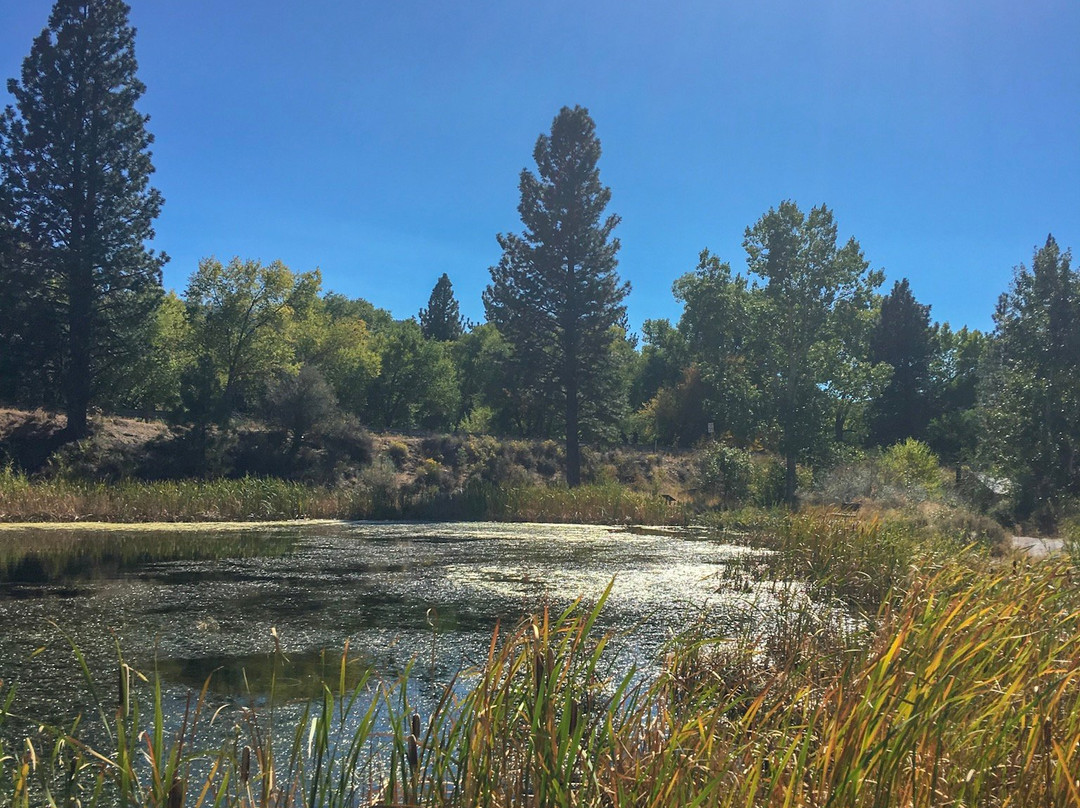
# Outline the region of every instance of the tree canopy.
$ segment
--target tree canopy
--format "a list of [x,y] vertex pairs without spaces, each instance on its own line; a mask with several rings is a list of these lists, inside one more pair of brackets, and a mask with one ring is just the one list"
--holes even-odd
[[621,282],[616,271],[619,242],[612,234],[620,219],[604,213],[612,193],[600,182],[598,164],[601,150],[594,123],[585,107],[563,107],[553,121],[550,134],[541,134],[533,151],[538,173],[522,170],[519,186],[521,197],[518,209],[525,228],[521,234],[499,234],[502,259],[490,270],[492,282],[484,292],[485,313],[512,346],[515,376],[539,398],[552,398],[561,403],[566,447],[566,480],[573,487],[581,482],[582,405],[589,400],[597,418],[606,414],[603,366],[609,357],[616,335],[611,328],[624,324],[628,284]]
[[459,338],[464,332],[464,320],[461,316],[458,302],[454,296],[451,282],[447,274],[443,272],[433,289],[426,307],[419,312],[419,321],[425,338],[443,341],[452,341]]
[[[764,383],[780,432],[779,448],[786,461],[786,497],[792,500],[796,485],[796,461],[819,441],[822,425],[836,402],[827,399],[829,389],[846,394],[859,386],[844,384],[841,374],[859,370],[851,364],[866,362],[856,345],[868,320],[863,316],[873,301],[873,291],[883,280],[881,271],[871,271],[855,238],[838,247],[837,228],[831,211],[822,204],[804,215],[794,202],[784,201],[746,229],[744,241],[750,272],[762,279],[761,294],[771,338],[759,358]],[[871,391],[872,383],[866,382],[866,395]]]
[[887,363],[892,369],[890,380],[875,402],[871,419],[871,435],[873,442],[888,446],[908,438],[924,439],[931,415],[930,369],[934,349],[929,306],[918,303],[911,292],[908,280],[904,278],[895,283],[890,293],[882,299],[879,319],[870,338],[870,356],[872,361]]
[[1080,495],[1080,294],[1080,274],[1071,267],[1071,252],[1062,250],[1051,234],[1043,246],[1035,251],[1030,269],[1022,264],[1016,267],[1010,289],[1001,296],[994,318],[995,330],[986,395],[987,439],[1003,469],[1021,486],[1022,510],[1032,510],[1038,502],[1051,506],[1063,495]]
[[161,294],[161,267],[166,259],[147,248],[163,198],[150,184],[152,138],[136,105],[145,89],[138,77],[128,6],[119,0],[56,0],[46,29],[35,39],[20,76],[7,84],[15,102],[0,119],[0,175],[8,191],[10,224],[25,247],[6,271],[25,310],[18,339],[29,359],[37,359],[63,390],[69,435],[77,438],[87,431],[87,412],[96,387],[104,377],[132,364],[148,334],[147,328]]

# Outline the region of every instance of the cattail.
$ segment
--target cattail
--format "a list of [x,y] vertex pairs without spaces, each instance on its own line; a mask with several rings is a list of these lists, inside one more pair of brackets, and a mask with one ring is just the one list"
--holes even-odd
[[169,790],[167,804],[168,808],[182,808],[184,800],[184,786],[183,782],[179,777],[175,777]]
[[410,733],[407,739],[407,759],[411,771],[415,773],[418,769],[419,761],[418,739],[420,734],[421,726],[420,717],[418,713],[414,712],[411,717],[409,723]]
[[543,655],[538,649],[535,655],[535,664],[534,668],[535,674],[535,679],[534,686],[535,692],[538,696],[545,676],[545,660]]
[[418,746],[416,738],[414,735],[410,734],[408,737],[407,757],[410,770],[414,772],[417,770],[419,761]]
[[121,663],[119,671],[118,710],[123,717],[128,717],[130,714],[130,667],[125,663]]
[[241,757],[239,775],[242,784],[246,784],[250,778],[251,756],[251,750],[250,746],[245,745],[242,750]]

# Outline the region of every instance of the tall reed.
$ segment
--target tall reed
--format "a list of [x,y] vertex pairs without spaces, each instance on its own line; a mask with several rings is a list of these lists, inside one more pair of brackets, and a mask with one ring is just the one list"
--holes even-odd
[[610,524],[684,524],[689,518],[689,511],[658,496],[640,492],[618,484],[588,485],[572,489],[561,486],[500,486],[474,482],[455,492],[355,487],[324,487],[272,478],[254,478],[203,480],[106,482],[59,478],[32,480],[9,469],[0,469],[0,522],[75,521],[142,522],[280,520],[305,519],[412,519],[568,522]]

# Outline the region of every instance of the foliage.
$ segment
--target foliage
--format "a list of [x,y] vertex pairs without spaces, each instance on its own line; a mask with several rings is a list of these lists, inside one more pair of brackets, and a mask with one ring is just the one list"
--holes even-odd
[[707,494],[718,496],[722,501],[730,503],[745,500],[749,494],[753,470],[753,461],[749,452],[717,441],[705,444],[697,454],[698,477],[702,491]]
[[888,384],[873,403],[870,428],[870,440],[877,445],[890,445],[909,437],[919,439],[924,437],[931,413],[930,367],[934,356],[933,331],[930,326],[929,306],[918,303],[911,292],[908,280],[904,278],[894,284],[892,291],[882,299],[880,315],[871,335],[869,348],[870,362],[887,364],[893,369]]
[[452,344],[451,351],[459,382],[461,398],[459,423],[470,417],[471,413],[483,410],[491,411],[491,419],[485,429],[489,427],[504,433],[512,432],[514,426],[511,408],[515,385],[507,375],[512,349],[493,324],[486,323],[474,327]]
[[269,390],[267,398],[267,413],[269,422],[278,425],[287,430],[291,437],[290,451],[294,453],[299,450],[300,446],[316,432],[332,430],[341,420],[342,416],[332,389],[317,367],[305,363],[296,374],[283,373]]
[[619,217],[604,215],[611,191],[600,183],[597,163],[601,152],[593,121],[584,107],[563,108],[554,119],[550,135],[540,135],[533,153],[539,175],[523,169],[520,180],[520,212],[525,229],[521,235],[503,234],[497,238],[504,253],[498,265],[491,268],[492,284],[483,292],[487,317],[514,348],[512,376],[536,398],[559,401],[563,408],[563,424],[566,442],[566,479],[572,487],[581,482],[582,404],[590,402],[602,413],[606,402],[617,399],[604,385],[603,369],[615,338],[613,326],[625,325],[624,301],[630,286],[620,282],[615,269],[619,241],[612,236]]
[[662,387],[669,387],[677,383],[687,362],[685,340],[680,330],[665,319],[643,321],[642,330],[642,346],[640,352],[640,363],[632,381],[628,402],[634,410],[639,409],[655,396]]
[[418,426],[447,429],[452,423],[459,405],[459,391],[456,372],[451,358],[450,349],[446,344],[424,339],[420,326],[413,319],[394,322],[375,336],[375,347],[379,357],[380,373],[369,386],[366,412],[372,424],[381,428],[409,429]]
[[454,296],[451,283],[447,274],[443,272],[433,289],[426,307],[419,312],[419,321],[425,338],[440,341],[452,341],[458,339],[464,332],[464,321],[460,314],[459,304]]
[[823,423],[830,408],[825,396],[831,384],[841,398],[863,399],[872,387],[873,373],[853,373],[852,365],[866,364],[857,346],[865,331],[867,311],[872,304],[872,292],[882,282],[882,273],[870,269],[855,238],[839,248],[832,212],[825,206],[815,207],[805,216],[792,201],[785,201],[746,229],[744,241],[750,271],[764,281],[761,291],[764,321],[769,323],[770,339],[759,359],[762,385],[780,429],[779,448],[786,461],[785,494],[791,501],[797,484],[797,459],[808,454],[820,439]]
[[238,409],[255,404],[276,371],[288,368],[294,356],[290,340],[295,322],[295,311],[310,306],[322,283],[319,271],[295,274],[279,261],[266,266],[255,260],[242,260],[236,256],[226,266],[215,258],[203,259],[189,281],[184,298],[191,334],[192,350],[199,368],[196,380],[209,374],[216,389],[212,406],[216,419],[226,420]]
[[160,193],[148,185],[152,167],[147,119],[135,107],[146,88],[138,78],[128,7],[120,0],[56,0],[47,27],[35,40],[18,79],[9,81],[8,88],[16,102],[0,116],[0,175],[8,195],[10,222],[25,245],[8,267],[20,296],[24,329],[18,336],[23,360],[41,359],[49,381],[63,387],[70,437],[81,437],[88,431],[87,412],[107,375],[118,376],[145,343],[145,328],[161,295],[161,267],[166,258],[147,249],[162,202]]
[[[369,388],[380,371],[380,359],[371,330],[361,313],[366,308],[362,305],[336,305],[335,294],[319,297],[305,296],[302,300],[303,305],[294,311],[292,332],[293,363],[316,367],[332,388],[340,406],[351,413],[363,413]],[[369,315],[379,321],[372,308]]]
[[495,415],[494,411],[489,406],[479,405],[470,410],[457,425],[457,430],[467,434],[490,434]]
[[675,447],[692,445],[694,438],[707,433],[706,391],[698,364],[691,364],[683,370],[681,378],[672,386],[662,386],[651,399],[634,415],[635,431],[647,443],[656,442]]
[[1001,296],[995,315],[995,330],[990,366],[990,379],[985,389],[986,440],[1001,468],[1018,486],[1017,496],[1022,514],[1040,510],[1051,522],[1057,513],[1061,498],[1080,495],[1080,355],[1080,274],[1071,267],[1071,253],[1062,251],[1051,235],[1035,253],[1030,270],[1022,264],[1016,268],[1010,290]]
[[[757,291],[750,288],[746,277],[732,274],[730,265],[707,251],[702,251],[696,271],[677,279],[673,288],[676,299],[684,302],[684,310],[677,327],[685,342],[685,350],[693,358],[694,376],[701,381],[703,398],[701,413],[678,430],[683,443],[690,443],[704,435],[707,422],[713,421],[718,431],[731,434],[738,440],[749,440],[762,425],[761,399],[762,393],[756,369],[760,349],[758,343],[765,338],[760,320],[763,301]],[[681,382],[685,390],[691,377],[685,374]]]
[[905,488],[920,488],[930,494],[940,493],[942,485],[942,472],[938,458],[926,444],[913,438],[909,438],[887,448],[881,457],[881,466],[887,482]]
[[191,334],[183,301],[171,291],[163,296],[150,322],[147,344],[129,373],[114,379],[111,391],[102,393],[102,400],[115,406],[138,410],[145,413],[174,412],[180,407],[182,384],[185,372],[191,365]]
[[974,463],[981,429],[978,407],[980,381],[989,341],[981,332],[966,327],[954,332],[946,323],[935,328],[935,349],[931,366],[933,397],[932,409],[933,415],[927,430],[927,441],[935,451],[947,461],[957,465]]
[[[789,501],[786,493],[787,481],[786,464],[782,458],[772,454],[768,454],[754,459],[749,489],[750,501],[753,505],[766,508],[778,506]],[[813,472],[810,468],[799,464],[796,469],[796,492],[809,490],[813,483]]]

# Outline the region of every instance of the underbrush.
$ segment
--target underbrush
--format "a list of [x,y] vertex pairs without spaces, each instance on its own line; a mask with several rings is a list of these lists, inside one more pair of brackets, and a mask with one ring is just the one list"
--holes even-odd
[[[872,622],[848,623],[808,599],[791,599],[788,610],[733,637],[713,637],[706,625],[673,642],[658,675],[646,682],[604,664],[605,637],[595,631],[597,607],[530,618],[505,635],[496,629],[484,664],[444,687],[429,715],[414,714],[403,681],[346,683],[347,647],[337,676],[330,676],[285,743],[273,740],[274,705],[210,711],[202,691],[174,730],[161,712],[160,688],[131,675],[121,660],[119,697],[99,708],[110,742],[93,750],[80,739],[80,727],[27,729],[28,738],[0,752],[0,780],[11,805],[251,806],[426,805],[436,806],[791,806],[1080,806],[1080,592],[1076,570],[1067,559],[997,568],[961,553],[914,568],[900,585],[885,594]],[[224,740],[208,742],[203,731],[211,720],[233,728]],[[801,534],[796,525],[780,552]],[[15,722],[9,702],[0,717]]]

